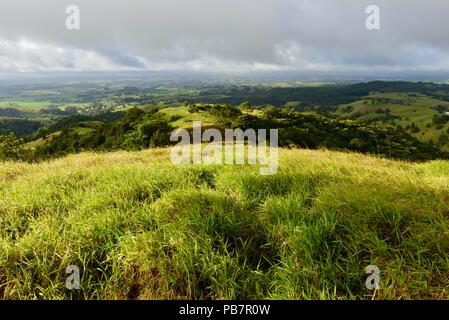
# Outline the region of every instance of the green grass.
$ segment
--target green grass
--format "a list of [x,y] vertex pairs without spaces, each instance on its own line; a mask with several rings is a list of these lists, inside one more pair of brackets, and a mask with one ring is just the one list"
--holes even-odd
[[[399,116],[401,119],[395,119],[395,123],[404,127],[413,123],[421,130],[412,134],[423,141],[428,141],[432,139],[435,143],[441,134],[446,132],[449,128],[449,123],[445,125],[442,129],[438,130],[433,126],[427,129],[427,124],[432,123],[432,117],[439,114],[433,107],[439,105],[449,107],[449,103],[444,101],[437,100],[417,93],[415,97],[405,93],[384,93],[380,94],[373,94],[358,101],[338,107],[336,114],[342,118],[354,116],[358,113],[363,114],[357,117],[358,120],[369,120],[377,116],[374,112],[378,109],[390,109],[392,115]],[[373,98],[393,99],[398,101],[402,101],[403,104],[387,103],[371,104]],[[354,110],[349,113],[344,112],[345,108],[350,105]],[[445,151],[449,151],[449,146],[442,146]]]
[[[84,125],[81,127],[78,126],[70,128],[71,131],[76,133],[80,135],[80,136],[88,134],[95,130],[99,128],[103,122],[99,121],[84,121],[79,123],[79,125]],[[45,139],[41,138],[36,139],[26,143],[25,148],[31,149],[35,149],[44,145],[55,137],[61,134],[61,131],[57,131],[47,135]]]
[[58,131],[47,135],[45,139],[41,138],[34,140],[31,141],[27,143],[24,144],[25,148],[30,149],[34,149],[38,147],[42,146],[49,141],[54,137],[60,135],[60,133],[62,132]]
[[[280,150],[280,168],[275,176],[260,176],[257,166],[217,165],[172,165],[169,159],[169,149],[154,149],[138,152],[122,152],[102,154],[86,153],[37,164],[0,163],[0,298],[9,299],[356,299],[449,299],[449,162],[443,161],[415,164],[379,159],[358,154],[303,150]],[[379,265],[382,287],[374,293],[365,288],[365,267],[371,264]],[[80,291],[70,291],[65,288],[65,267],[78,264],[82,273]]]
[[23,111],[31,111],[36,112],[51,105],[53,105],[53,103],[46,101],[34,101],[12,100],[3,100],[1,101],[0,102],[0,108],[14,108]]
[[160,110],[161,113],[167,116],[167,119],[173,127],[178,128],[191,127],[194,121],[201,121],[203,125],[208,125],[219,124],[219,121],[214,121],[214,117],[207,113],[202,111],[193,113],[188,112],[188,107],[170,107],[168,108],[164,108]]

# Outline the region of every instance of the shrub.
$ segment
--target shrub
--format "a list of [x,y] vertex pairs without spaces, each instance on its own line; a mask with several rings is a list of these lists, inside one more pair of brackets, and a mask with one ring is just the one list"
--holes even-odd
[[23,146],[24,142],[22,139],[18,138],[12,133],[8,134],[0,134],[0,160],[16,160],[20,159],[24,156],[25,152]]

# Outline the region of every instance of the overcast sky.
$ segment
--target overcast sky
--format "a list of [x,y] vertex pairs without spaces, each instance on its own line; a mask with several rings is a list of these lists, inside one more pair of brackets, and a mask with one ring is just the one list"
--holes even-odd
[[[259,70],[365,71],[449,71],[449,0],[205,0],[0,0],[0,72],[33,71],[111,71],[134,70],[190,70],[231,72]],[[380,8],[380,30],[370,31],[365,27],[366,7],[372,3]],[[66,30],[66,6],[74,4],[80,8],[80,30]]]

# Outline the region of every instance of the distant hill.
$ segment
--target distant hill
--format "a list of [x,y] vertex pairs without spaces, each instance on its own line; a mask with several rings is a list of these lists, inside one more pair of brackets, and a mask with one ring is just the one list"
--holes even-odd
[[[174,128],[191,125],[193,120],[200,121],[207,125],[223,127],[279,128],[282,134],[281,142],[284,147],[289,145],[312,148],[324,147],[339,150],[349,150],[409,160],[427,160],[446,157],[449,147],[449,85],[423,82],[373,81],[365,83],[345,84],[313,83],[309,86],[305,83],[286,86],[273,85],[219,84],[202,85],[174,84],[160,84],[156,86],[138,82],[128,83],[83,83],[69,88],[67,84],[32,86],[25,92],[18,91],[17,96],[0,101],[0,133],[12,132],[26,140],[28,149],[34,150],[31,158],[40,159],[91,150],[109,151],[122,149],[131,150],[167,145],[169,132]],[[279,109],[286,107],[292,112],[266,112],[273,106]],[[130,117],[126,116],[131,109],[135,113]]]
[[348,104],[344,104],[339,106],[334,113],[340,119],[349,119],[362,121],[370,123],[388,123],[400,126],[408,132],[422,141],[430,142],[442,149],[448,151],[449,149],[449,102],[436,99],[423,94],[398,92],[398,93],[387,92],[389,93],[372,93]]
[[214,96],[213,91],[209,90],[203,90],[199,96],[186,99],[190,102],[221,103],[230,103],[236,105],[248,100],[252,105],[263,105],[268,104],[280,107],[290,102],[300,101],[302,108],[307,108],[316,107],[323,111],[341,104],[350,103],[373,92],[387,93],[388,92],[419,93],[427,95],[433,98],[445,101],[449,101],[449,84],[439,84],[423,82],[378,81],[371,81],[373,82],[351,84],[349,85],[327,85],[307,87],[307,86],[289,88],[245,87],[233,90],[231,89],[217,89],[216,93],[220,92],[220,96]]
[[123,113],[121,118],[115,119],[109,116],[75,116],[63,119],[35,135],[34,140],[27,144],[31,151],[30,156],[34,159],[42,159],[61,156],[73,153],[92,150],[100,151],[127,150],[138,150],[154,147],[171,145],[169,135],[175,128],[192,126],[193,121],[201,121],[204,126],[212,127],[222,130],[228,128],[255,129],[279,129],[279,146],[294,146],[315,149],[322,147],[337,150],[349,150],[405,160],[418,161],[437,159],[448,159],[449,155],[429,143],[422,142],[403,129],[387,124],[369,124],[346,119],[342,120],[299,112],[289,109],[266,108],[262,109],[254,108],[248,105],[239,108],[228,105],[215,105],[193,104],[188,106],[169,108],[133,108]]

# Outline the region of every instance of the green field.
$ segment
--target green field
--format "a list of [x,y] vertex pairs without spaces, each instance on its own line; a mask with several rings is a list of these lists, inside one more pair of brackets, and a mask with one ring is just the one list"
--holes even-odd
[[170,122],[173,127],[179,127],[179,128],[192,126],[193,121],[201,121],[203,125],[213,124],[217,124],[217,123],[210,114],[203,112],[191,113],[188,111],[188,107],[175,107],[171,108],[163,108],[160,112],[168,116],[168,120],[175,120]]
[[39,113],[43,109],[53,106],[58,106],[59,109],[64,110],[68,107],[74,107],[80,109],[86,108],[87,104],[83,103],[55,103],[48,101],[43,101],[21,100],[0,100],[0,108],[12,108],[16,109],[20,111],[26,111],[35,113]]
[[[0,299],[247,299],[449,299],[449,162],[439,161],[417,164],[382,159],[351,153],[294,149],[280,150],[280,168],[275,176],[260,176],[258,166],[216,165],[173,165],[169,159],[170,149],[153,149],[139,152],[84,153],[37,164],[0,162]],[[371,291],[365,288],[365,267],[375,264],[380,268],[380,290]],[[81,271],[81,288],[77,291],[67,290],[65,269],[70,265],[78,265]]]
[[48,135],[44,140],[44,138],[40,138],[29,142],[25,144],[26,149],[27,148],[34,149],[38,147],[43,145],[49,141],[51,141],[52,137],[56,136],[60,134],[60,131],[53,133]]
[[0,103],[0,108],[13,108],[24,111],[30,111],[37,112],[42,109],[50,106],[54,104],[48,101],[34,101],[12,100],[1,100]]
[[[446,123],[440,130],[434,126],[428,127],[428,124],[432,124],[432,117],[440,113],[431,107],[441,106],[449,108],[449,102],[437,100],[420,94],[412,95],[405,93],[387,93],[385,94],[373,94],[355,102],[339,106],[335,114],[342,118],[353,118],[368,121],[372,120],[377,121],[378,114],[375,111],[379,109],[385,110],[389,109],[392,115],[400,117],[394,120],[396,124],[405,127],[413,123],[419,128],[419,132],[411,133],[421,140],[426,141],[432,140],[436,142],[441,134],[446,134],[449,129],[449,123]],[[376,99],[389,100],[393,102],[381,103],[377,102]],[[353,108],[351,112],[346,111],[349,106]],[[449,146],[443,146],[443,150],[449,150]]]

